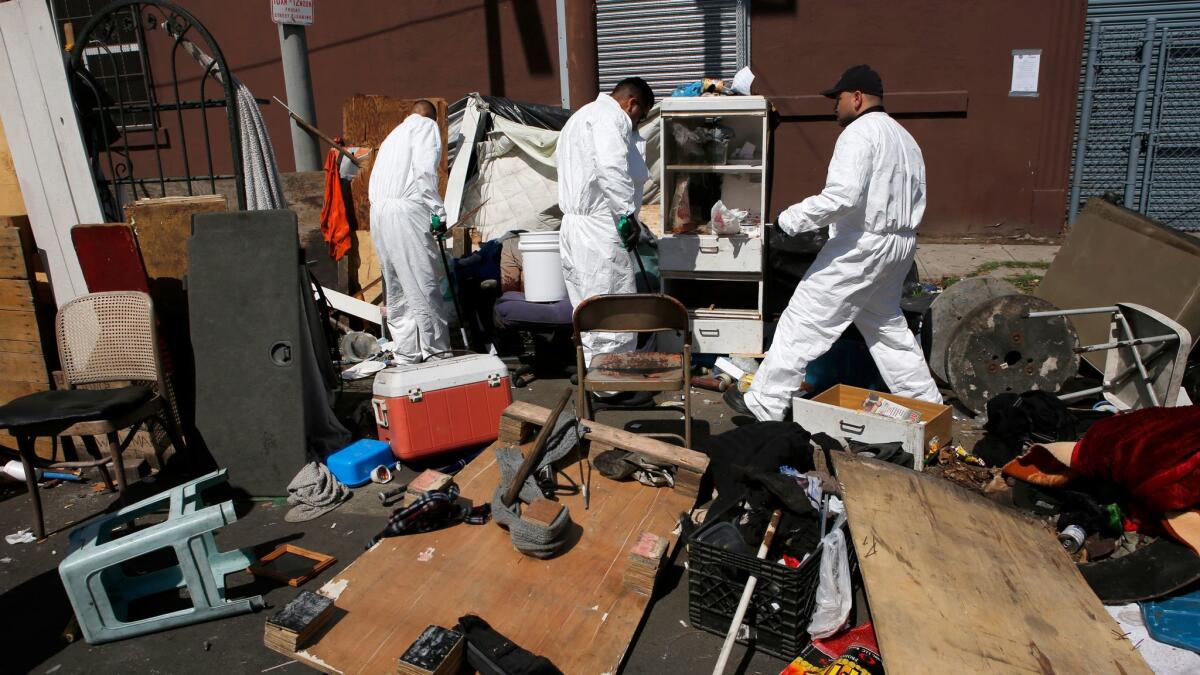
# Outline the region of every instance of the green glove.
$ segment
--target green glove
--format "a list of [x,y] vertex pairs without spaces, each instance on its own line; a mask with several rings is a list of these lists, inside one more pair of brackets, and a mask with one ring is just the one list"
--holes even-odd
[[620,218],[617,225],[617,231],[621,242],[624,248],[628,251],[633,251],[637,244],[640,238],[641,225],[633,215],[627,215]]
[[431,217],[431,221],[430,228],[432,233],[436,236],[441,236],[445,234],[447,229],[446,224],[438,214],[433,214]]

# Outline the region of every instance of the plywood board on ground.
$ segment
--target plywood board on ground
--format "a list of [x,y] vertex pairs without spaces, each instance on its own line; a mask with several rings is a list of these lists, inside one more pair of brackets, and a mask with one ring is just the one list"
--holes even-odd
[[[336,597],[335,606],[344,612],[302,652],[282,652],[326,672],[363,673],[396,673],[397,659],[428,625],[454,626],[460,616],[473,612],[488,621],[494,628],[525,649],[547,657],[564,673],[615,673],[651,598],[624,588],[623,577],[629,549],[643,531],[676,540],[671,533],[679,514],[689,509],[691,501],[669,490],[650,488],[635,482],[612,482],[593,472],[590,510],[584,510],[581,496],[563,497],[579,537],[568,551],[551,560],[530,559],[514,550],[508,534],[492,521],[482,526],[459,525],[440,531],[384,539],[326,584],[323,593]],[[456,476],[463,497],[476,504],[490,501],[499,479],[494,453],[489,448]]]
[[1041,525],[942,479],[889,464],[838,453],[835,463],[879,645],[889,675],[943,672],[984,673],[1120,673],[1131,675],[1151,672],[1052,535]]
[[[343,134],[349,145],[378,148],[390,132],[408,116],[418,99],[401,99],[388,96],[355,94],[343,106]],[[351,194],[356,221],[360,229],[370,229],[368,187],[371,168],[377,153],[372,153],[362,164],[358,173],[352,181]],[[438,169],[438,188],[441,195],[445,194],[448,177],[448,166],[446,153],[448,128],[447,101],[439,98],[428,98],[437,110],[437,117],[442,143],[442,153]]]

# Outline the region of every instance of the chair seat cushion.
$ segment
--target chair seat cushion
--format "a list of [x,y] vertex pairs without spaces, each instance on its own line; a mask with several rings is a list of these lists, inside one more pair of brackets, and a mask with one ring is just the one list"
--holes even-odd
[[621,390],[617,385],[634,385],[640,388],[652,385],[659,385],[665,390],[682,387],[684,376],[682,365],[682,355],[677,353],[639,352],[597,354],[593,357],[586,376],[587,385],[613,385],[615,390]]
[[573,309],[569,300],[565,299],[556,302],[542,303],[526,301],[523,292],[510,291],[503,294],[495,303],[494,311],[499,323],[505,328],[512,329],[571,326]]
[[0,428],[14,428],[59,423],[72,424],[78,422],[112,419],[132,412],[152,398],[155,394],[148,386],[135,385],[113,389],[70,389],[39,392],[20,397],[0,407]]

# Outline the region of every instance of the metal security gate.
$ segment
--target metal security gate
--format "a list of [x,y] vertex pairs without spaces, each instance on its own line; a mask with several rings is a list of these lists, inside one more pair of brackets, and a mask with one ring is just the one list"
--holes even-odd
[[[237,208],[246,209],[240,126],[230,70],[215,39],[193,15],[175,3],[150,0],[88,0],[81,2],[57,0],[60,23],[68,23],[86,8],[88,14],[82,27],[71,26],[76,37],[68,55],[68,71],[93,174],[108,219],[123,220],[123,205],[139,198],[216,193],[218,181],[233,180]],[[218,173],[213,150],[228,148],[232,173]],[[154,74],[150,56],[158,56],[159,71]],[[201,66],[201,58],[211,57],[211,62]]]
[[1126,15],[1109,21],[1093,16],[1087,25],[1071,194],[1068,206],[1070,223],[1088,198],[1107,195],[1120,199],[1124,205],[1180,230],[1200,230],[1200,12],[1131,20]]
[[667,96],[674,87],[706,77],[729,79],[749,61],[749,0],[596,0],[597,59],[600,91],[607,92],[621,79],[632,76],[642,77],[650,84],[658,97]]

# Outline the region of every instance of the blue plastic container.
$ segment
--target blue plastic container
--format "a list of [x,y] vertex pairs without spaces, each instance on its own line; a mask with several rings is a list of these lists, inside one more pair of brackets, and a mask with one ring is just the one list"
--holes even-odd
[[358,487],[369,482],[371,471],[382,464],[390,468],[396,463],[388,442],[372,439],[361,439],[328,456],[326,463],[329,469],[338,480],[350,487]]

